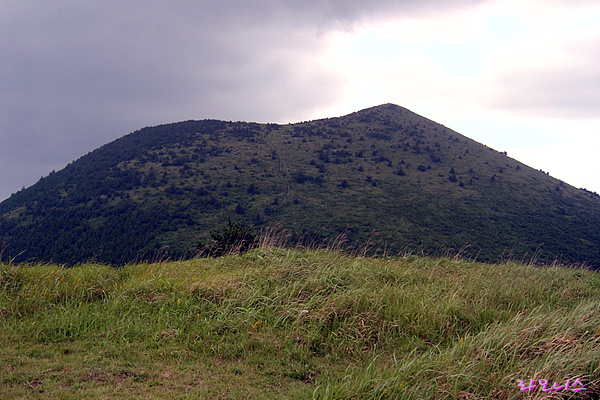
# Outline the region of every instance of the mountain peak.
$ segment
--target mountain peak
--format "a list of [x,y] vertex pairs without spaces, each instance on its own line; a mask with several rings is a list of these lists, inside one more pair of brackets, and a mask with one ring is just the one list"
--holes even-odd
[[558,260],[600,266],[600,199],[590,193],[572,187],[402,107],[387,103],[340,117],[286,125],[207,120],[182,122],[141,129],[97,149],[0,204],[0,242],[5,243],[4,256],[17,259],[75,263],[92,259],[115,264],[166,256],[177,258],[193,256],[196,242],[232,218],[262,228],[278,223],[289,232],[291,243],[323,242],[344,233],[355,246],[365,246],[375,240],[389,251],[421,251],[431,253],[459,251],[485,262],[513,257],[520,259]]
[[366,114],[375,112],[380,113],[393,113],[412,112],[405,108],[395,104],[390,103],[383,104],[367,108],[357,111],[348,115],[362,114]]

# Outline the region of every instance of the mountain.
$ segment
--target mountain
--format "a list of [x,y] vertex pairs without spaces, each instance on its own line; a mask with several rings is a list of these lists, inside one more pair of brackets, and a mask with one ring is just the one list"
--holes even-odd
[[277,223],[290,233],[289,243],[331,239],[344,232],[357,247],[373,242],[391,252],[409,251],[439,254],[450,250],[483,261],[496,261],[510,258],[551,262],[555,260],[600,268],[600,196],[565,183],[408,110],[390,103],[340,117],[285,125],[211,120],[189,121],[144,128],[101,147],[0,203],[0,238],[2,257],[19,261],[40,261],[70,264],[91,260],[119,265],[135,261],[165,257],[179,258],[193,256],[197,239],[207,239],[210,230],[218,230],[230,218],[252,224],[258,229]]

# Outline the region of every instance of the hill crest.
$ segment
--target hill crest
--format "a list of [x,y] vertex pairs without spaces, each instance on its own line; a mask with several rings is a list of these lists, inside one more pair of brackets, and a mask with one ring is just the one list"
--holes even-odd
[[392,251],[424,251],[430,253],[465,250],[469,255],[483,261],[537,257],[548,262],[555,260],[600,266],[600,197],[573,187],[437,123],[394,104],[385,104],[342,116],[286,125],[212,120],[194,120],[143,128],[101,147],[0,203],[0,242],[4,243],[4,256],[21,260],[40,260],[71,264],[92,259],[117,265],[166,255],[176,258],[193,256],[195,242],[224,224],[229,217],[263,228],[277,222],[291,233],[290,242],[327,240],[345,232],[353,243],[361,246],[372,240]]

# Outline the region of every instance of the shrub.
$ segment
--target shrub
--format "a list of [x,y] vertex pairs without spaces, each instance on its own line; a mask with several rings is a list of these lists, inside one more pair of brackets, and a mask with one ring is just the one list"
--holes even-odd
[[221,233],[211,231],[210,234],[214,242],[212,245],[206,245],[199,241],[197,247],[201,256],[210,257],[219,257],[225,255],[234,253],[241,254],[246,252],[258,246],[258,236],[252,230],[252,226],[236,221],[228,219],[228,223]]

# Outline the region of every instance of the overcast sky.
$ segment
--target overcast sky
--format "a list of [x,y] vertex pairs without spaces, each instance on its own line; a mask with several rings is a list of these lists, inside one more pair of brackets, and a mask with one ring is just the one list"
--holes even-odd
[[287,123],[343,115],[368,107],[390,102],[407,108],[489,146],[575,186],[600,192],[600,0],[233,0],[128,0],[55,0],[51,1],[1,0],[0,5],[0,201],[95,148],[142,127],[191,119],[216,119]]

